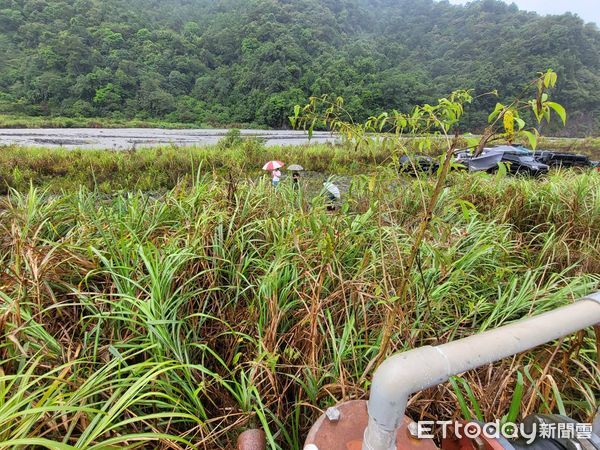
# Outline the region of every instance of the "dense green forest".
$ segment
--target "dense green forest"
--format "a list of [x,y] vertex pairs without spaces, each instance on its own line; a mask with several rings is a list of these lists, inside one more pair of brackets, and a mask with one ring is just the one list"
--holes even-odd
[[[463,7],[427,0],[0,0],[0,112],[33,115],[158,119],[206,124],[249,124],[284,127],[291,107],[311,95],[332,94],[344,96],[347,109],[357,120],[385,109],[403,109],[438,98],[457,88],[474,88],[478,94],[497,89],[501,97],[516,96],[536,72],[552,67],[562,80],[555,98],[570,110],[568,133],[589,134],[600,129],[600,30],[571,14],[542,17],[496,0],[475,1]],[[467,118],[467,127],[480,128],[497,99],[488,97],[475,102]]]

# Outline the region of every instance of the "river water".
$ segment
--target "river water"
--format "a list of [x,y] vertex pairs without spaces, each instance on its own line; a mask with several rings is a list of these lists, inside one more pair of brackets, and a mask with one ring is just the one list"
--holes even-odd
[[[120,129],[104,128],[82,129],[73,128],[55,129],[0,129],[0,145],[7,145],[14,144],[26,146],[53,148],[107,149],[124,150],[134,148],[167,145],[183,146],[204,145],[216,144],[227,133],[227,129],[190,129],[176,130],[168,129],[134,128]],[[300,131],[270,130],[241,130],[242,137],[255,137],[264,139],[267,146],[284,145],[301,145],[309,142],[307,133]],[[310,142],[315,143],[335,142],[336,138],[329,133],[323,132],[315,132]]]

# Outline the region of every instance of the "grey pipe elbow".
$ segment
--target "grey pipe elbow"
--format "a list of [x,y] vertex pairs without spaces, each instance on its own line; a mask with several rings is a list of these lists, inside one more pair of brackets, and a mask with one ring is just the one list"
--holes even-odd
[[374,374],[368,406],[369,422],[363,441],[363,450],[395,450],[396,430],[404,416],[409,396],[414,393],[447,381],[449,377],[527,350],[592,325],[600,324],[600,292],[586,297],[579,301],[555,310],[476,335],[436,347],[427,346],[394,355],[383,362]]
[[401,422],[405,411],[409,395],[429,387],[437,385],[447,380],[450,369],[449,362],[443,353],[439,351],[437,347],[427,346],[394,355],[382,363],[374,374],[368,406],[369,415],[379,427],[388,432],[394,432]]

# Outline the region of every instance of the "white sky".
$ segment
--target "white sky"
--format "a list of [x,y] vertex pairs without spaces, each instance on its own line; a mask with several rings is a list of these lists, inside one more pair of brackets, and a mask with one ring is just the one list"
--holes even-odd
[[[520,9],[531,11],[535,11],[541,14],[561,14],[567,12],[574,12],[587,22],[594,22],[600,25],[600,0],[510,0],[503,0],[507,3],[516,3]],[[450,0],[450,3],[459,4],[465,4],[471,0]]]

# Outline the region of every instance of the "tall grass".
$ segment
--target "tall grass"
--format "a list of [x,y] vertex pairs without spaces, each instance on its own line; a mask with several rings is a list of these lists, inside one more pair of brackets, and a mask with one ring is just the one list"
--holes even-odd
[[[162,194],[131,191],[108,196],[84,186],[60,192],[33,187],[10,191],[0,202],[0,360],[0,448],[233,448],[236,435],[246,427],[264,427],[271,448],[299,449],[309,426],[324,408],[344,399],[365,398],[369,388],[367,364],[377,354],[385,315],[396,305],[399,282],[408,276],[408,301],[399,307],[402,316],[392,338],[393,351],[449,341],[567,303],[600,287],[600,176],[596,173],[559,173],[543,181],[455,173],[449,177],[411,274],[402,272],[425,200],[434,187],[426,178],[400,178],[389,168],[354,178],[339,213],[329,214],[320,199],[302,196],[284,184],[276,191],[266,181],[234,180],[201,170]],[[564,411],[587,421],[599,403],[600,376],[593,332],[587,332],[462,376],[464,381],[419,393],[412,401],[408,412],[414,416],[452,417],[471,412],[489,419],[511,413],[518,416],[537,410]],[[116,167],[132,161],[112,153]],[[467,392],[461,403],[456,393]]]
[[0,147],[0,194],[6,194],[9,187],[25,191],[30,184],[47,187],[55,193],[65,189],[72,190],[81,186],[107,193],[124,190],[163,191],[173,189],[183,177],[193,178],[198,169],[203,173],[229,174],[235,179],[258,175],[265,160],[280,159],[301,164],[309,171],[348,174],[361,173],[378,164],[392,159],[390,153],[382,150],[357,154],[348,153],[345,148],[329,145],[314,145],[302,147],[279,147],[265,148],[260,141],[250,139],[235,147],[223,148],[218,146],[181,148],[173,146],[126,151],[45,149],[10,146]]
[[[368,173],[382,165],[393,165],[402,154],[426,153],[437,156],[444,148],[444,140],[435,137],[419,138],[407,138],[399,143],[376,140],[356,151],[350,151],[346,146],[329,144],[297,146],[283,146],[265,147],[260,140],[251,138],[237,140],[225,137],[217,146],[186,147],[166,146],[154,148],[132,149],[128,151],[51,149],[22,147],[14,145],[0,146],[0,194],[7,194],[9,187],[22,191],[31,185],[45,187],[54,192],[77,189],[80,185],[109,194],[116,192],[137,190],[163,192],[175,188],[185,176],[193,180],[197,172],[225,174],[237,180],[250,176],[257,177],[265,160],[276,159],[303,165],[308,171],[323,174],[356,175]],[[600,160],[600,141],[592,139],[553,139],[547,138],[540,141],[540,148],[587,152]],[[466,147],[467,141],[459,138],[459,146]]]
[[[189,147],[167,146],[126,151],[31,148],[12,145],[0,147],[0,194],[6,194],[11,187],[21,191],[28,189],[29,185],[45,187],[54,192],[77,189],[80,185],[109,194],[116,192],[137,190],[162,192],[174,188],[185,177],[193,179],[197,172],[227,175],[236,180],[261,174],[260,169],[266,160],[276,159],[303,165],[310,172],[356,175],[367,172],[384,163],[390,163],[406,150],[374,145],[356,152],[349,152],[346,147],[327,144],[320,145],[265,147],[259,139],[247,139],[227,146],[227,137],[217,146]],[[419,139],[410,142],[409,149],[419,147]],[[437,143],[429,151],[435,152],[441,142]]]

